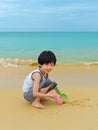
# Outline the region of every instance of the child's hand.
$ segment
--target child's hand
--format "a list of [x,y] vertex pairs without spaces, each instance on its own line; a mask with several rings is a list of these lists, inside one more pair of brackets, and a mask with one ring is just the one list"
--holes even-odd
[[47,92],[48,97],[53,98],[57,99],[55,98],[57,98],[57,94],[53,92],[49,92],[48,94]]

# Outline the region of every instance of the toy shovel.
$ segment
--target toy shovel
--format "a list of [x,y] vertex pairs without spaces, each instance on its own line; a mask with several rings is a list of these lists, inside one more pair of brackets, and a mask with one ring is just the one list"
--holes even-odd
[[68,96],[64,93],[61,93],[57,87],[54,89],[56,92],[57,93],[62,97],[64,103],[65,102],[68,100]]

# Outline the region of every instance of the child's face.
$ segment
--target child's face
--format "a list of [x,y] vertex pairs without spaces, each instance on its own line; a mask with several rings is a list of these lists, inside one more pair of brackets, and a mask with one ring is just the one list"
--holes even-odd
[[54,67],[54,63],[47,63],[49,64],[45,64],[41,65],[41,69],[44,74],[47,74],[52,71]]

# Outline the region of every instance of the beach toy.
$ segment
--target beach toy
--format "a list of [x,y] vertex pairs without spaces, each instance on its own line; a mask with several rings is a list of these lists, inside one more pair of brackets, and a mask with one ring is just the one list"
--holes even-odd
[[57,87],[53,90],[57,91],[55,92],[60,95],[63,100],[63,102],[67,102],[68,101],[68,97],[67,94],[63,93],[61,93]]
[[63,103],[63,100],[61,96],[57,96],[57,101],[60,105],[61,104]]
[[[61,96],[59,94],[58,96],[57,94],[56,99],[59,104],[62,104],[63,102],[63,100]],[[51,93],[52,94],[54,94],[53,90]]]
[[66,102],[68,101],[68,97],[65,93],[61,93],[60,95],[65,103]]

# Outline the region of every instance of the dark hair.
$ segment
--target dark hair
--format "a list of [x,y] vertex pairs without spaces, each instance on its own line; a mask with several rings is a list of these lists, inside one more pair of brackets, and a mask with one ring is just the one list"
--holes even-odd
[[56,62],[56,58],[55,54],[51,51],[44,51],[39,55],[38,59],[38,63],[41,65],[51,63],[53,62],[55,66]]

